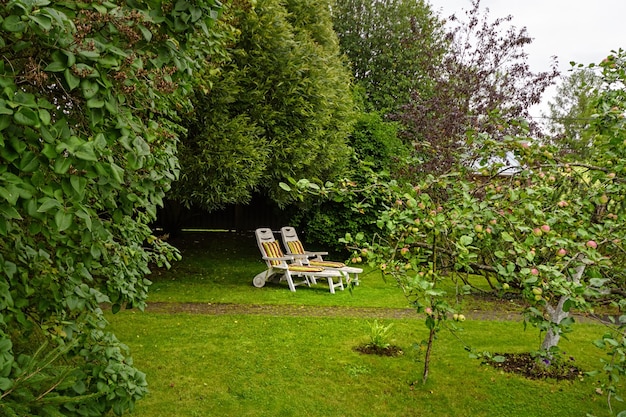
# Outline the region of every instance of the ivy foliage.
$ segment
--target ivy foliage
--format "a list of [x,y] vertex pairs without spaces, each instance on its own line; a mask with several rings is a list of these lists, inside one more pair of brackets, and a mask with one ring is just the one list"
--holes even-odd
[[278,183],[288,176],[329,179],[343,172],[351,152],[345,141],[353,119],[349,71],[339,52],[337,38],[333,31],[328,2],[260,0],[255,2],[236,2],[228,4],[222,20],[225,28],[221,35],[229,39],[227,55],[205,76],[209,86],[194,96],[196,111],[186,116],[188,132],[181,145],[181,177],[167,197],[187,205],[195,204],[211,210],[228,204],[249,202],[253,191],[263,191],[280,204],[286,203],[289,196],[280,190]]
[[200,55],[198,37],[207,36],[220,8],[213,2],[138,0],[95,2],[16,0],[0,3],[0,179],[0,370],[0,414],[39,416],[98,416],[132,410],[135,402],[147,392],[145,375],[134,367],[125,347],[108,331],[100,305],[110,302],[115,312],[124,306],[144,307],[149,282],[145,277],[151,264],[167,265],[178,253],[151,233],[149,226],[170,184],[179,174],[176,154],[177,138],[181,131],[178,113],[189,108],[190,76]]

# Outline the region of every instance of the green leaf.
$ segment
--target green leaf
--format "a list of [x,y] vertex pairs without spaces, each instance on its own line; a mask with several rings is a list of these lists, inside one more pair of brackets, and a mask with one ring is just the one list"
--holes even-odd
[[119,184],[123,183],[124,169],[120,167],[116,164],[111,162],[110,167],[110,172],[114,180]]
[[538,281],[538,277],[536,276],[531,276],[523,281],[523,283],[528,284],[533,284],[537,282]]
[[14,118],[15,122],[22,125],[31,126],[35,126],[39,125],[39,118],[37,114],[33,109],[26,107],[20,107],[16,113],[15,112]]
[[7,219],[14,219],[21,220],[22,218],[18,211],[13,207],[8,207],[5,205],[0,205],[0,214],[6,218]]
[[77,194],[77,195],[82,197],[84,195],[85,187],[86,189],[87,180],[84,178],[76,176],[72,176],[70,179],[70,184],[71,182],[72,187]]
[[77,394],[81,395],[85,393],[86,391],[86,386],[84,381],[82,380],[78,380],[72,387],[72,388]]
[[7,188],[3,187],[0,186],[0,197],[4,198],[11,206],[15,205],[19,197],[19,193],[17,189],[18,188],[13,185],[9,184]]
[[39,14],[35,15],[29,15],[30,20],[34,22],[45,31],[49,31],[52,27],[52,19],[49,17],[45,15]]
[[39,108],[38,112],[39,120],[46,126],[50,124],[51,120],[51,116],[48,110]]
[[0,391],[6,391],[10,389],[12,387],[13,383],[9,378],[1,377],[0,378]]
[[51,54],[52,62],[48,64],[44,70],[50,72],[60,72],[66,69],[71,66],[68,62],[68,57],[60,51],[56,51]]
[[90,161],[94,162],[98,160],[94,150],[94,142],[87,142],[78,147],[74,153],[76,157],[83,160]]
[[11,123],[12,117],[5,115],[0,115],[0,131],[4,130],[5,129],[9,126],[11,125]]
[[13,101],[17,104],[32,108],[37,107],[37,103],[36,100],[35,95],[21,91],[17,91],[14,96]]
[[609,281],[608,279],[596,278],[591,278],[589,281],[589,285],[593,287],[599,288],[603,286],[604,286],[605,283]]
[[71,165],[71,161],[70,158],[62,157],[60,157],[55,160],[54,168],[53,168],[55,173],[60,174],[65,174],[68,170]]
[[78,210],[76,213],[76,216],[84,220],[88,231],[92,231],[92,221],[91,217],[86,211],[82,210]]
[[138,25],[138,27],[142,34],[145,40],[149,42],[151,41],[153,35],[151,31],[144,26],[142,25]]
[[69,228],[72,224],[73,217],[72,214],[66,212],[63,209],[56,212],[55,217],[55,221],[58,231],[63,231]]
[[37,210],[38,212],[43,213],[44,213],[54,208],[55,209],[59,209],[63,206],[62,205],[59,201],[53,198],[45,198],[43,202]]
[[12,32],[24,32],[26,28],[26,22],[22,21],[20,16],[12,15],[6,17],[2,23],[2,28],[7,31]]
[[13,110],[11,108],[5,107],[7,106],[7,102],[4,100],[0,100],[0,114],[5,115],[11,115],[13,114]]
[[87,106],[91,108],[101,108],[105,105],[104,100],[98,97],[93,97],[86,102]]
[[74,89],[79,86],[80,82],[80,78],[79,78],[73,74],[69,68],[64,70],[64,77],[70,91]]
[[109,68],[113,68],[119,66],[119,61],[117,58],[110,56],[103,56],[99,58],[98,57],[97,61],[101,66]]
[[133,144],[138,155],[141,156],[145,156],[150,155],[150,148],[146,141],[141,137],[137,135],[133,141]]
[[94,50],[80,50],[82,51],[78,51],[78,55],[90,59],[95,59],[99,57],[100,55],[98,51]]
[[33,152],[27,151],[22,157],[19,162],[19,166],[20,170],[26,173],[33,172],[39,167],[39,161],[37,157]]
[[284,190],[288,192],[290,192],[292,191],[291,187],[287,184],[283,182],[279,182],[279,187]]
[[508,232],[504,231],[501,234],[501,238],[506,242],[512,242],[516,241],[514,239]]
[[569,298],[564,302],[563,307],[563,311],[565,312],[569,312],[572,307],[573,307],[575,303],[570,299]]
[[86,99],[90,99],[96,95],[99,90],[99,84],[96,82],[89,79],[83,79],[80,83],[83,95]]

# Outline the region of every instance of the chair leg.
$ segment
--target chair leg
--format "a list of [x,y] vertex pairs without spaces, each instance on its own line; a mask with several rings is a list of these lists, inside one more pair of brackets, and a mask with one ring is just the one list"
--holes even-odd
[[336,283],[334,283],[333,278],[334,277],[328,277],[327,280],[328,278],[329,289],[331,294],[335,294],[335,288],[338,287],[342,290],[344,290],[343,278],[344,274],[342,273],[341,273],[338,278],[340,280]]
[[358,274],[355,273],[351,279],[351,280],[354,284],[356,286],[360,285],[359,277]]
[[328,281],[329,289],[331,294],[335,294],[334,283],[332,277],[327,277]]
[[290,291],[294,292],[296,291],[294,282],[293,281],[290,273],[286,271],[285,276],[286,280],[287,280]]

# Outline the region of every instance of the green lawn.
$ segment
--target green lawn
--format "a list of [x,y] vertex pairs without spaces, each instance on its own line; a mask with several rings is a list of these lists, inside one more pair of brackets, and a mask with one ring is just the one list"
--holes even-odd
[[[460,340],[445,330],[436,341],[428,384],[421,385],[423,351],[413,346],[427,336],[422,319],[387,319],[384,323],[393,323],[390,342],[403,348],[404,354],[398,357],[383,357],[359,354],[353,348],[368,341],[370,332],[369,320],[364,318],[326,317],[322,318],[243,315],[158,314],[131,310],[109,316],[112,330],[129,346],[136,365],[148,375],[150,394],[138,404],[134,415],[147,417],[166,416],[538,416],[609,416],[605,396],[596,393],[597,380],[583,376],[577,381],[531,380],[498,371],[468,357],[464,344],[479,351],[522,352],[536,349],[541,340],[534,328],[524,331],[521,322],[467,320]],[[284,284],[255,288],[251,285],[252,276],[263,269],[253,237],[217,234],[191,238],[191,244],[185,244],[184,259],[170,271],[155,273],[150,301],[212,302],[338,306],[407,307],[399,290],[376,274],[365,275],[353,295],[346,291],[331,295],[326,288],[299,288],[296,293],[290,293]],[[560,345],[567,355],[576,357],[576,366],[588,370],[598,367],[601,354],[589,341],[602,333],[601,325],[577,324],[575,333]],[[618,411],[626,407],[614,402]]]
[[407,302],[393,282],[384,282],[379,271],[364,273],[360,281],[366,284],[359,287],[353,297],[348,290],[331,295],[327,286],[321,285],[309,288],[299,287],[295,294],[289,291],[285,282],[279,284],[269,283],[261,289],[252,286],[253,277],[267,268],[262,260],[253,234],[217,233],[197,233],[188,235],[184,238],[171,242],[179,247],[183,255],[183,261],[175,264],[170,271],[156,271],[149,277],[153,282],[148,301],[233,303],[254,304],[276,304],[338,306],[385,307],[407,308]]

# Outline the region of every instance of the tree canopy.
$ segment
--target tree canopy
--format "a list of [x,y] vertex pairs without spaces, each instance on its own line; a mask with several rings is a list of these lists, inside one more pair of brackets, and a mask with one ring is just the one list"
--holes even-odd
[[460,162],[472,165],[476,149],[465,134],[473,131],[488,132],[501,138],[519,131],[515,125],[499,123],[498,118],[524,118],[531,121],[530,126],[533,134],[540,131],[529,117],[529,110],[532,105],[539,103],[544,90],[553,83],[558,74],[555,62],[549,71],[535,73],[531,71],[524,48],[531,43],[532,39],[525,28],[519,29],[508,25],[513,16],[491,19],[488,9],[481,9],[480,0],[473,0],[471,9],[466,11],[465,19],[455,16],[449,18],[449,29],[446,36],[449,42],[443,60],[426,68],[430,71],[424,76],[431,81],[432,87],[427,91],[416,89],[411,92],[411,100],[394,115],[394,119],[400,121],[405,128],[403,134],[407,140],[415,144],[416,150],[425,162],[418,167],[421,173],[445,172],[453,168]]
[[594,96],[601,87],[602,79],[595,71],[596,67],[591,68],[575,65],[560,85],[553,99],[549,104],[548,120],[547,125],[549,132],[547,139],[559,147],[562,155],[575,154],[576,159],[583,159],[590,147],[593,138],[587,136],[595,109],[592,104]]
[[416,91],[432,93],[432,74],[448,47],[442,22],[433,13],[425,1],[397,0],[368,1],[364,0],[337,0],[332,10],[334,27],[338,35],[342,51],[349,59],[356,82],[363,87],[365,94],[366,111],[395,112],[399,107],[408,103],[411,95]]
[[181,144],[181,177],[167,197],[188,204],[196,204],[208,209],[214,209],[230,203],[247,203],[254,190],[264,191],[276,202],[285,203],[286,195],[279,190],[278,183],[288,176],[331,179],[344,171],[351,152],[345,141],[354,119],[350,77],[340,53],[330,18],[330,5],[325,2],[261,0],[253,3],[241,2],[229,4],[224,16],[224,24],[232,27],[232,38],[226,56],[217,68],[204,74],[211,87],[195,95],[196,111],[185,116],[188,132]]

